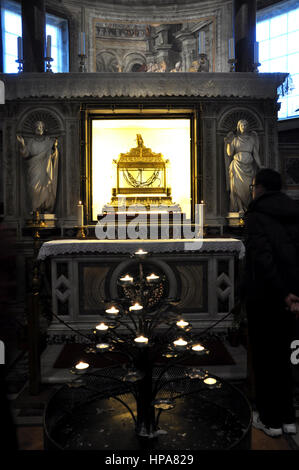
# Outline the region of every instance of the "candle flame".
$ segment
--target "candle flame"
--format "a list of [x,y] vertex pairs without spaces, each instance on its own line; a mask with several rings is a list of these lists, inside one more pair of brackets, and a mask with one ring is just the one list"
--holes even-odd
[[192,345],[192,350],[197,351],[203,351],[205,349],[201,344],[197,344],[193,346]]
[[139,303],[136,302],[133,306],[129,307],[130,312],[132,310],[139,310],[143,309],[143,305],[142,307]]
[[89,364],[82,361],[80,361],[80,362],[76,364],[75,368],[79,370],[83,370],[89,367]]
[[173,342],[176,346],[185,346],[187,343],[187,341],[186,341],[181,338],[178,339]]
[[132,278],[129,274],[125,274],[127,275],[119,279],[122,281],[133,281],[133,276]]
[[211,377],[206,377],[208,378],[204,379],[204,383],[206,383],[208,385],[212,385],[216,384],[217,380]]
[[182,319],[180,321],[176,322],[176,325],[182,328],[187,327],[185,326],[189,325],[189,322],[187,322]]
[[102,330],[103,331],[108,329],[108,326],[104,323],[100,323],[100,324],[96,326],[97,331],[98,330]]
[[117,309],[113,306],[109,309],[106,309],[106,313],[116,314],[119,313],[119,310]]
[[148,343],[148,338],[141,335],[141,336],[136,337],[134,340],[135,342],[142,343]]

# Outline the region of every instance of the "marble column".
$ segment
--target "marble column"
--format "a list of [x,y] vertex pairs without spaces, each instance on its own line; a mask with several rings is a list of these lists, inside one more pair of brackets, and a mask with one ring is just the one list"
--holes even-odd
[[24,72],[45,72],[45,64],[44,60],[45,54],[45,0],[30,0],[30,2],[22,0],[22,32],[23,38]]
[[254,72],[254,44],[256,40],[256,0],[234,0],[234,20],[235,42],[236,68],[236,72]]

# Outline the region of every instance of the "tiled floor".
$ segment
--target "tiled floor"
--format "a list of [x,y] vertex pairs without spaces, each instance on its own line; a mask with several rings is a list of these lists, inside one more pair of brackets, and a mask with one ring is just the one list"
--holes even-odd
[[[19,389],[16,393],[12,393],[10,402],[12,407],[18,442],[20,450],[44,450],[43,424],[43,413],[44,407],[55,388],[67,380],[61,376],[60,380],[52,382],[49,378],[42,386],[40,394],[36,396],[29,395],[27,384],[23,384],[23,388]],[[252,450],[275,450],[280,451],[299,450],[299,431],[295,437],[284,436],[274,439],[267,436],[261,431],[252,428]],[[217,375],[227,375],[226,379],[230,379],[232,372],[237,379],[237,383],[243,392],[249,387],[244,380],[246,368],[246,361],[242,349],[231,348],[230,351],[236,362],[235,372],[227,368],[220,371],[216,370],[210,371]],[[17,383],[22,377],[22,372],[24,368],[21,360],[20,367],[16,375]],[[299,413],[298,415],[298,430],[299,428]]]
[[[17,426],[17,435],[19,446],[19,450],[43,450],[44,446],[43,430],[42,426]],[[251,450],[260,450],[275,451],[273,450],[282,451],[295,450],[292,445],[289,444],[287,439],[284,436],[279,438],[272,438],[265,435],[262,431],[258,430],[252,429],[252,445]]]

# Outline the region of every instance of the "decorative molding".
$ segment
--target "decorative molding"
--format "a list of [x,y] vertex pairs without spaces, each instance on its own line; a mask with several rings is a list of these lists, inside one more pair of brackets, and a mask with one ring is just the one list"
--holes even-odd
[[242,73],[185,73],[94,73],[76,74],[52,74],[56,77],[49,77],[47,73],[41,74],[27,73],[22,76],[5,74],[0,74],[0,79],[5,83],[6,95],[6,102],[17,99],[36,98],[42,99],[47,98],[76,98],[81,99],[110,97],[127,97],[142,98],[162,96],[166,97],[214,97],[276,99],[277,89],[283,82],[288,74],[282,73],[264,74]]
[[263,131],[263,127],[261,118],[255,112],[250,109],[246,107],[235,107],[224,112],[220,117],[218,123],[218,131],[226,133],[234,130],[237,128],[237,124],[239,120],[244,119],[248,121],[249,126],[250,130]]

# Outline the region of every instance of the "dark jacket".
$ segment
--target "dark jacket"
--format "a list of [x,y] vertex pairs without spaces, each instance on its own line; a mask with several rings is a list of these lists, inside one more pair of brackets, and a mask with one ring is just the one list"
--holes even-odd
[[269,191],[251,202],[245,216],[246,237],[245,238],[246,256],[244,289],[246,298],[253,300],[272,298],[282,302],[290,292],[299,295],[299,204],[280,191]]

